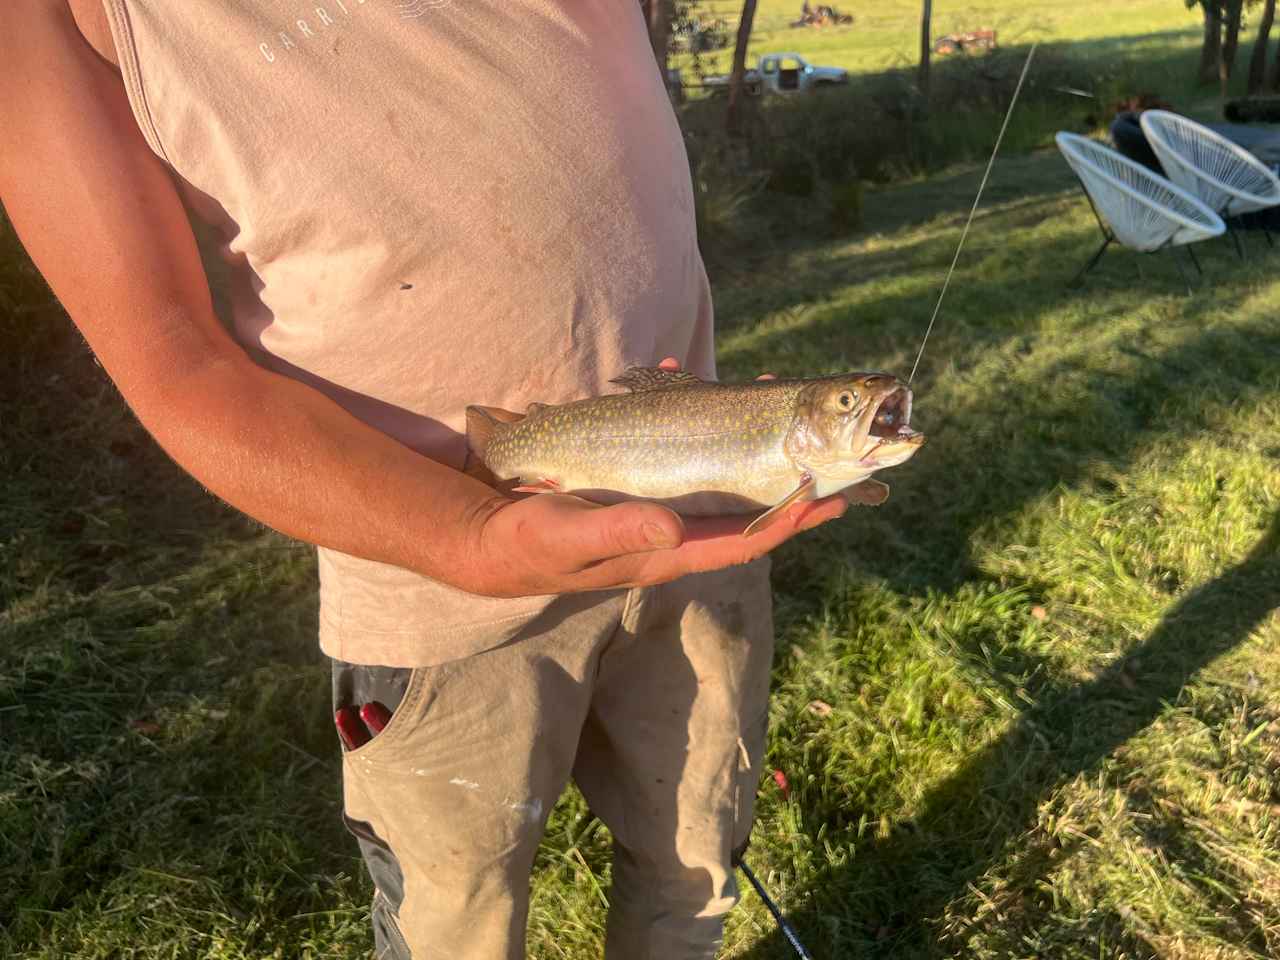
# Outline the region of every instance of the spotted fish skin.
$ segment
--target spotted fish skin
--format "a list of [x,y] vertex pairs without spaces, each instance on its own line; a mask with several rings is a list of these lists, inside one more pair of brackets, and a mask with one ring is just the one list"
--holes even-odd
[[[534,405],[526,415],[504,414],[514,422],[496,422],[487,408],[468,408],[470,449],[498,481],[511,481],[574,493],[602,503],[641,498],[659,501],[689,515],[745,512],[776,504],[793,492],[807,475],[829,478],[824,486],[840,489],[867,477],[879,467],[849,467],[856,458],[853,443],[864,443],[880,400],[904,386],[885,374],[855,374],[813,379],[756,381],[738,384],[703,382],[689,375],[652,368],[635,368],[617,380],[634,391],[551,406]],[[853,397],[859,402],[846,410],[830,399]],[[849,451],[821,450],[846,440],[850,443]]]

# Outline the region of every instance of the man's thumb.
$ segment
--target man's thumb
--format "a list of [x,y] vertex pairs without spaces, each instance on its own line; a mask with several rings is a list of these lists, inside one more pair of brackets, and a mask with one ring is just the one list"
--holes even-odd
[[653,503],[625,503],[584,512],[581,520],[582,547],[597,559],[678,547],[684,540],[684,524],[677,514],[667,508]]

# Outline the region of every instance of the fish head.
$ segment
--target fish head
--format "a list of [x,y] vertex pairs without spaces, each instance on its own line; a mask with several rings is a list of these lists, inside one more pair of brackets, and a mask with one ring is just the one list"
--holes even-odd
[[845,480],[854,484],[881,469],[899,464],[910,458],[925,441],[925,436],[910,427],[913,393],[907,385],[892,375],[881,373],[851,373],[816,380],[806,386],[797,397],[794,418],[785,443],[787,453],[792,461],[816,477],[828,481]]

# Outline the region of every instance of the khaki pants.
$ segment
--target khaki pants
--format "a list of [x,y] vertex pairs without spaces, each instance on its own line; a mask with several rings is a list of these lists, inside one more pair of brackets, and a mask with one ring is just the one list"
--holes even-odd
[[335,697],[340,703],[382,698],[398,704],[391,721],[370,743],[344,755],[345,813],[375,880],[375,929],[379,958],[523,959],[531,867],[551,808],[571,776],[616,840],[606,953],[609,960],[677,960],[713,957],[721,939],[722,917],[738,899],[730,856],[747,841],[764,745],[773,636],[767,558],[743,567],[688,577],[656,588],[561,597],[511,643],[462,660],[412,670],[335,664]]

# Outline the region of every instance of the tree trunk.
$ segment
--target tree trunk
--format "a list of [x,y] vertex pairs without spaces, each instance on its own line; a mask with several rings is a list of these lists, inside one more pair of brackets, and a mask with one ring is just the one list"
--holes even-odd
[[1204,16],[1204,35],[1198,72],[1198,84],[1209,85],[1218,79],[1221,56],[1222,23],[1218,4],[1220,0],[1201,0],[1201,5]]
[[667,83],[668,58],[671,14],[671,0],[642,0],[642,6],[651,45],[665,87]]
[[736,38],[732,69],[731,73],[726,118],[726,125],[729,133],[736,133],[738,128],[738,105],[742,92],[745,69],[747,49],[756,7],[756,0],[744,0],[742,12]]
[[1226,0],[1224,12],[1225,16],[1224,29],[1225,36],[1222,43],[1219,67],[1220,95],[1224,98],[1228,95],[1228,84],[1233,71],[1241,26],[1243,0]]
[[1260,91],[1264,84],[1270,30],[1273,24],[1276,4],[1276,0],[1265,0],[1264,8],[1261,17],[1251,57],[1247,85],[1247,94],[1252,95]]
[[[1265,84],[1267,90],[1274,92],[1280,91],[1280,46],[1278,46],[1276,52],[1275,58],[1268,72]],[[1269,2],[1268,6],[1273,7],[1275,2]]]
[[1268,89],[1274,92],[1280,91],[1280,46],[1278,46],[1267,80],[1267,85]]
[[931,16],[932,0],[924,0],[921,27],[921,44],[918,77],[918,88],[927,102],[929,96],[930,88],[931,25]]

